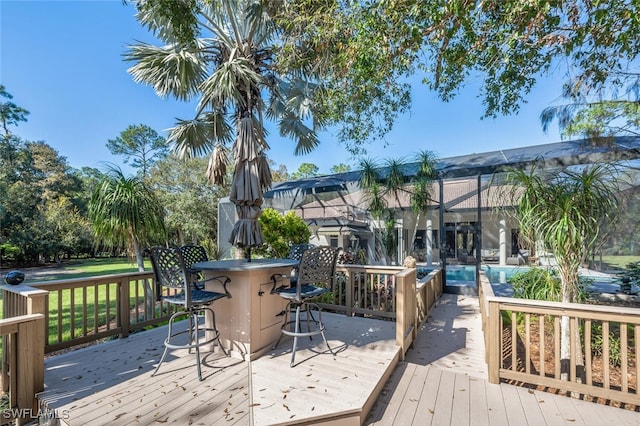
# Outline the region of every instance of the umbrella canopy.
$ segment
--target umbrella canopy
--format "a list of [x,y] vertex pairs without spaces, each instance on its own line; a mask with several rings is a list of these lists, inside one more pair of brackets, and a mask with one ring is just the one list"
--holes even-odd
[[262,127],[254,125],[254,120],[248,114],[240,120],[237,138],[233,147],[233,155],[236,162],[231,186],[230,199],[235,205],[238,218],[231,233],[230,242],[234,245],[247,250],[247,257],[250,261],[250,248],[263,245],[264,239],[260,224],[258,220],[262,212],[261,207],[263,200],[263,192],[271,187],[271,172],[264,151],[269,148],[264,139]]

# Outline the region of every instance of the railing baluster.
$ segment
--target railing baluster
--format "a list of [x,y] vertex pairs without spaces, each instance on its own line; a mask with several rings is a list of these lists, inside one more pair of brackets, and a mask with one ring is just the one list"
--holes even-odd
[[94,333],[97,333],[99,329],[99,288],[97,284],[96,283],[93,287],[94,295]]
[[63,307],[62,303],[63,295],[63,290],[61,289],[57,291],[57,306],[58,310],[57,314],[58,320],[57,324],[58,336],[56,343],[62,342],[62,335],[63,331],[62,328],[63,320],[62,322],[63,316]]
[[86,335],[88,331],[87,329],[88,325],[87,320],[87,289],[88,288],[84,287],[82,289],[82,293],[83,297],[82,298],[83,302],[82,305],[83,319],[82,323],[83,325],[82,327],[83,335]]
[[623,392],[628,392],[629,388],[628,387],[628,344],[627,327],[627,323],[620,323],[620,352],[621,372],[622,380],[621,387]]
[[609,321],[603,321],[602,328],[603,355],[602,359],[603,367],[603,385],[604,389],[609,389],[610,387],[609,373],[610,357],[610,350],[609,331],[610,325]]
[[585,327],[585,366],[586,384],[590,386],[593,384],[592,357],[592,346],[591,342],[592,336],[592,319],[586,319],[584,329]]
[[71,339],[75,338],[75,311],[76,307],[75,302],[75,289],[71,289],[69,290],[70,296],[70,310],[69,308],[70,314],[70,329]]
[[540,360],[539,365],[539,374],[541,377],[545,377],[545,366],[546,360],[545,356],[546,354],[545,345],[546,341],[545,336],[545,327],[546,315],[542,314],[538,317],[539,319],[538,324],[539,330],[539,356]]
[[554,367],[555,367],[554,376],[557,380],[561,378],[560,340],[560,318],[557,314],[554,318]]
[[531,370],[530,366],[531,362],[531,326],[530,324],[531,314],[526,312],[525,317],[525,337],[526,341],[525,348],[525,370],[526,374],[531,374]]

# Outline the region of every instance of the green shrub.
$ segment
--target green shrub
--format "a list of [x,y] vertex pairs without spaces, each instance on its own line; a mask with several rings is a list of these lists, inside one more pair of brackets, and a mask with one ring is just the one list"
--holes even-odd
[[[619,333],[614,330],[609,330],[609,364],[615,367],[620,367],[622,362],[621,340]],[[600,323],[592,324],[592,334],[591,342],[592,354],[596,356],[603,356],[604,337],[603,335],[602,326]]]
[[[518,272],[507,281],[513,286],[514,297],[519,298],[536,300],[557,301],[562,301],[562,286],[560,277],[555,269],[533,267],[524,272]],[[593,279],[583,277],[579,277],[578,292],[578,301],[581,302],[585,300],[587,296],[586,289],[593,283]]]
[[562,293],[561,285],[561,281],[556,271],[552,269],[540,268],[533,267],[524,272],[518,272],[507,281],[513,286],[514,297],[518,298],[539,300],[560,301]]
[[308,243],[311,233],[307,225],[302,218],[298,217],[291,211],[284,215],[271,208],[265,208],[262,213],[259,219],[263,232],[265,244],[261,247],[254,250],[254,253],[269,258],[287,258],[289,254],[289,249],[292,244]]
[[640,286],[640,262],[634,262],[626,264],[626,269],[624,269],[620,275],[622,282],[630,284],[632,286]]

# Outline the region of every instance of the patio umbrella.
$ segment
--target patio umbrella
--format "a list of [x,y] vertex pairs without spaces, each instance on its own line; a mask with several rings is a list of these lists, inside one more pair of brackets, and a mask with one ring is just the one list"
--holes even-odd
[[262,212],[261,207],[263,200],[263,192],[271,186],[271,175],[264,151],[269,148],[264,139],[262,128],[255,126],[252,118],[247,114],[241,119],[238,132],[238,136],[233,147],[233,155],[236,161],[229,199],[235,204],[238,218],[231,233],[229,242],[238,247],[245,249],[247,259],[251,261],[250,248],[263,245],[264,239],[258,219]]

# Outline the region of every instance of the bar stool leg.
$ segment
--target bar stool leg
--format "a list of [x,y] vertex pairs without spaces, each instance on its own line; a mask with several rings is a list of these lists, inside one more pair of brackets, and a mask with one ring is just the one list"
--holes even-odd
[[296,333],[292,336],[294,337],[293,343],[292,356],[290,367],[294,367],[294,363],[297,345],[298,335],[300,332],[300,313],[301,307],[299,303],[296,308],[296,313],[295,324],[294,333]]

